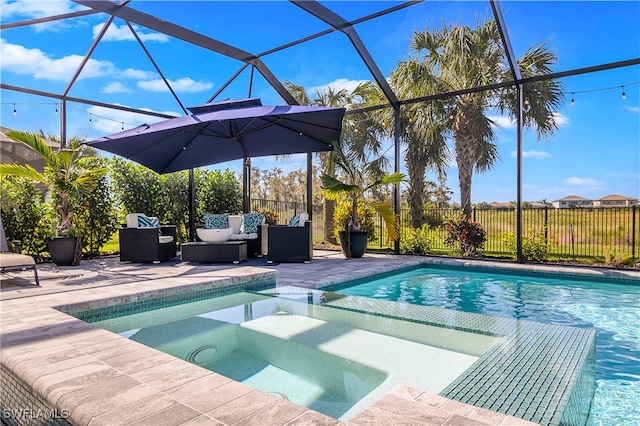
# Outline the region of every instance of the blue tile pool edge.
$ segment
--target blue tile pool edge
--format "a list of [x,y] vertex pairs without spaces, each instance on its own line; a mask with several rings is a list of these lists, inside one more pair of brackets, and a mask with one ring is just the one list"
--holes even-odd
[[125,315],[138,313],[161,308],[223,296],[243,291],[253,291],[276,287],[276,271],[246,276],[226,278],[224,279],[177,286],[156,291],[150,291],[92,301],[53,307],[58,310],[88,323],[115,318]]
[[549,265],[523,264],[518,266],[506,262],[492,265],[483,264],[483,262],[497,262],[493,260],[474,259],[464,260],[445,258],[441,259],[431,258],[415,265],[386,271],[320,287],[318,289],[337,292],[341,289],[352,286],[364,281],[383,278],[390,276],[423,268],[456,271],[467,271],[505,275],[538,276],[551,279],[560,278],[590,282],[640,286],[640,278],[628,275],[623,271],[583,267],[585,271],[576,271],[577,267],[558,265]]

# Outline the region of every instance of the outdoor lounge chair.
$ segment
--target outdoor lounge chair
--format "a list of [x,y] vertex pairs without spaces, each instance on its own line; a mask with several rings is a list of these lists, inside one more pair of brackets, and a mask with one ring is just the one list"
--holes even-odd
[[176,229],[174,225],[162,225],[145,223],[141,226],[140,217],[148,219],[156,219],[154,218],[149,218],[142,214],[134,213],[127,216],[127,226],[120,228],[119,233],[120,257],[120,262],[138,262],[142,263],[155,262],[161,262],[175,258],[177,254],[176,233]]
[[33,257],[23,254],[10,252],[6,239],[1,217],[0,218],[0,272],[4,272],[8,270],[14,270],[18,269],[22,270],[27,269],[33,269],[34,273],[35,282],[37,286],[40,286],[36,263]]
[[311,261],[313,256],[312,231],[311,221],[305,221],[303,226],[275,225],[268,226],[268,244],[267,263],[294,263],[296,262],[307,263]]

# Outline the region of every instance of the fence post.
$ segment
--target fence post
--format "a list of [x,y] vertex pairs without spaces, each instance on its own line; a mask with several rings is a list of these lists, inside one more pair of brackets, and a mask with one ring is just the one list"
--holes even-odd
[[631,240],[632,250],[632,257],[635,258],[636,235],[636,207],[638,207],[634,205],[633,207],[632,205],[632,236]]

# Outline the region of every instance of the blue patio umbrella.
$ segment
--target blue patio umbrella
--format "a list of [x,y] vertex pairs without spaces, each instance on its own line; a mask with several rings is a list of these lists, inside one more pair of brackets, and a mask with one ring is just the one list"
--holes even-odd
[[161,174],[200,167],[233,160],[264,156],[329,151],[333,150],[333,145],[340,137],[345,109],[309,106],[262,106],[260,99],[222,101],[189,108],[190,115],[141,126],[112,135],[85,142],[86,145],[113,153],[141,164]]
[[[145,124],[129,130],[85,142],[89,146],[113,153],[143,165],[161,174],[201,167],[244,158],[243,175],[244,197],[244,210],[248,209],[250,190],[250,158],[255,157],[329,151],[333,150],[333,144],[339,141],[345,109],[313,106],[264,106],[258,98],[215,102],[189,108],[191,115],[166,120],[149,125]],[[193,240],[193,211],[192,207],[190,233]]]

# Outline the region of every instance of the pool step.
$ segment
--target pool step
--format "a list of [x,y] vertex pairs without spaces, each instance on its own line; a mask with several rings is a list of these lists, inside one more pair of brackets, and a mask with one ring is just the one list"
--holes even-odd
[[358,414],[347,423],[353,426],[370,426],[385,424],[409,425],[413,424],[420,425],[463,425],[520,426],[535,426],[539,424],[508,415],[473,406],[405,386],[399,385],[371,406]]

